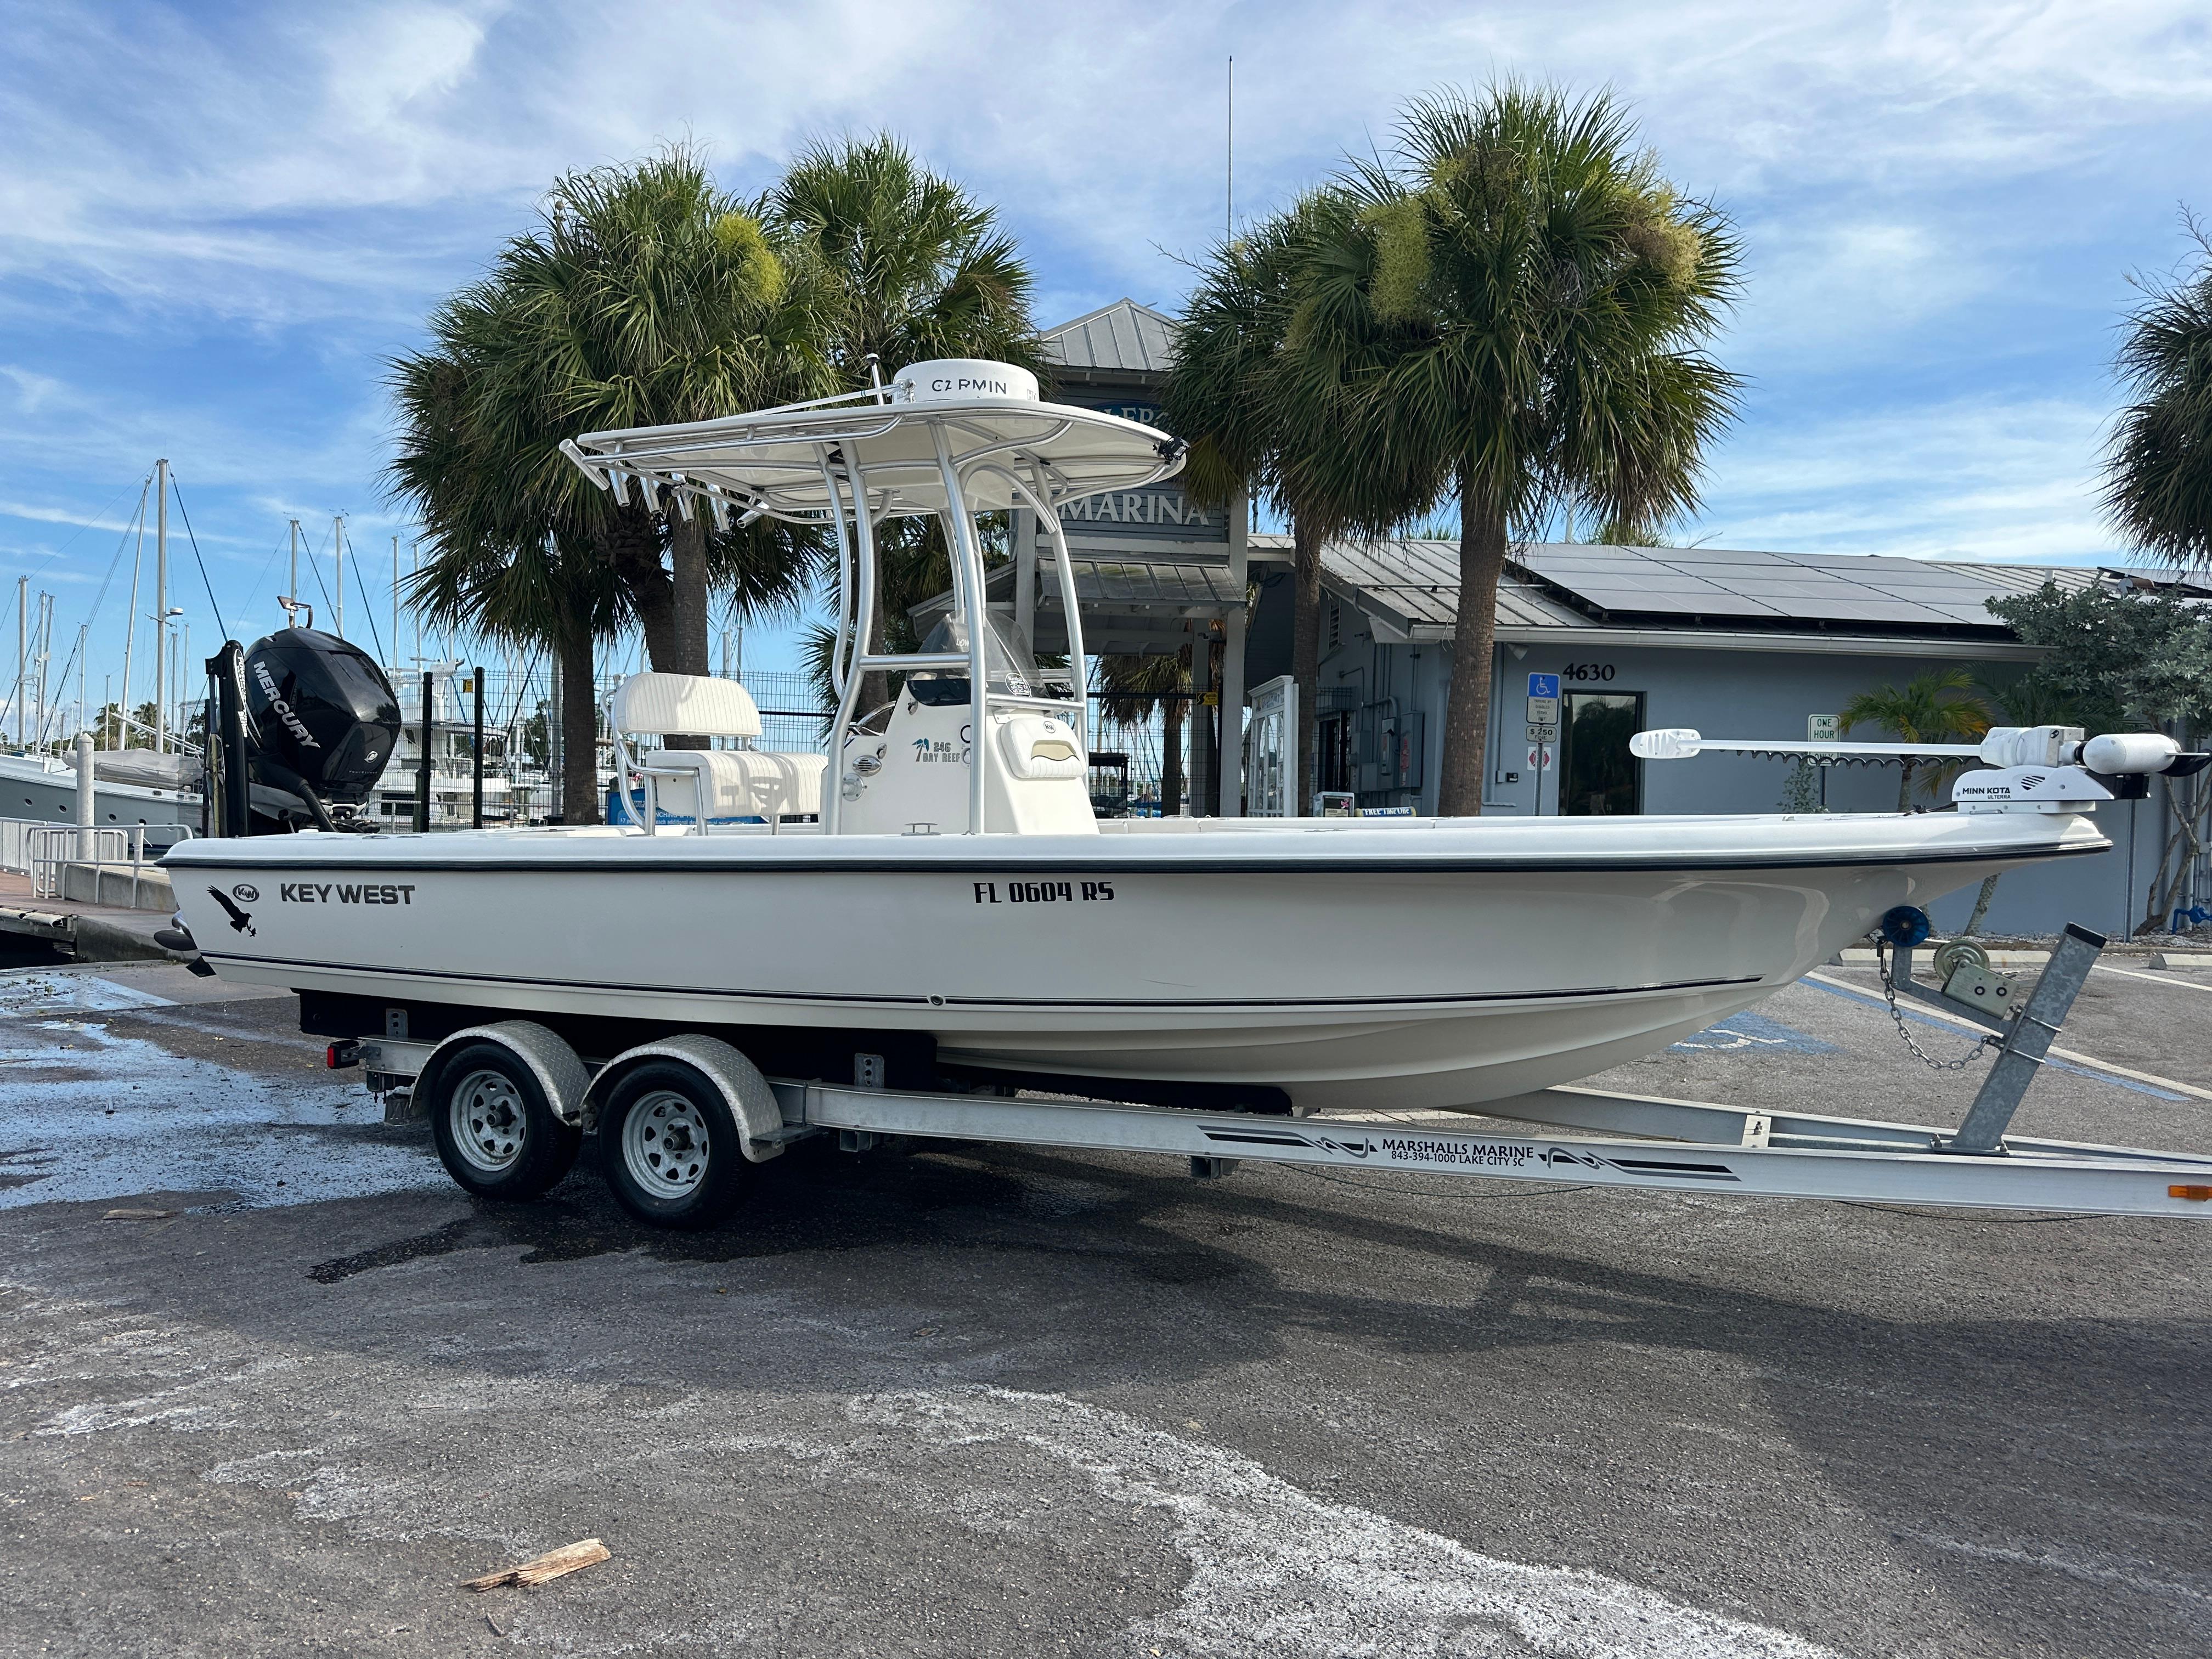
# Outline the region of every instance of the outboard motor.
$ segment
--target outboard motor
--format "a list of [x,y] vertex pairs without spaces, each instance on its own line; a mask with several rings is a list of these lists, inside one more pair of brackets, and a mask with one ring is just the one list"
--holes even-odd
[[243,781],[250,782],[250,834],[295,829],[311,823],[326,830],[373,830],[373,821],[356,819],[356,808],[367,802],[399,739],[402,714],[392,687],[372,658],[343,639],[310,629],[288,628],[264,638],[240,653],[233,645],[216,661],[229,670],[216,676],[226,704],[235,699],[239,719],[225,720],[225,762],[234,769],[234,750],[243,748]]

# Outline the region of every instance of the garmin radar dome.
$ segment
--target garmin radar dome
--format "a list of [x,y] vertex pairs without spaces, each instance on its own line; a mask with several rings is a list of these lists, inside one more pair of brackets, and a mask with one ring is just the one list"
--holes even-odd
[[945,359],[915,363],[898,371],[892,382],[895,400],[912,404],[951,404],[980,402],[1040,402],[1041,395],[1037,376],[1027,370],[996,361],[975,359]]
[[343,639],[310,629],[286,629],[259,640],[244,653],[244,698],[256,781],[294,793],[303,782],[325,806],[356,807],[368,799],[398,740],[402,715],[392,687],[372,658]]

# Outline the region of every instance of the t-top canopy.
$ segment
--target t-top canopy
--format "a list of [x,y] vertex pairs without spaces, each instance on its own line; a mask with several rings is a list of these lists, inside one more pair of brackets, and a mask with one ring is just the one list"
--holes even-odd
[[951,360],[911,365],[888,386],[704,422],[586,434],[562,446],[565,454],[596,482],[625,498],[634,479],[675,492],[679,510],[688,513],[702,501],[722,524],[732,509],[801,522],[820,522],[836,505],[849,514],[852,476],[865,487],[872,517],[939,514],[948,504],[938,443],[941,434],[969,513],[1001,510],[1019,503],[1009,471],[1049,506],[1103,492],[1138,488],[1174,473],[1182,464],[1182,444],[1153,428],[1102,412],[1038,401],[1035,377],[1011,366],[974,360]]

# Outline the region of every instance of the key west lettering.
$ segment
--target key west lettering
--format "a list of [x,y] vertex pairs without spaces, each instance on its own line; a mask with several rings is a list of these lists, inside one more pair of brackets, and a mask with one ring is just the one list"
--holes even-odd
[[291,883],[279,884],[279,902],[291,903],[411,905],[411,894],[416,890],[414,884]]

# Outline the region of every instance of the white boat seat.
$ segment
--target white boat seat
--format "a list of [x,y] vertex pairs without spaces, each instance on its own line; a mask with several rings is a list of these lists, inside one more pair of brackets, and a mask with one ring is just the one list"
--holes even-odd
[[741,684],[725,678],[647,672],[627,678],[608,701],[608,719],[622,773],[638,772],[646,781],[652,823],[662,813],[697,821],[758,818],[775,827],[782,817],[818,814],[828,762],[825,755],[775,753],[748,748],[722,750],[636,749],[630,740],[641,734],[757,739],[763,730],[757,706]]
[[827,756],[811,753],[779,753],[752,750],[665,750],[642,752],[640,762],[656,771],[689,775],[654,777],[654,790],[659,809],[674,816],[696,818],[702,816],[701,794],[705,796],[703,817],[712,819],[757,817],[773,824],[780,816],[818,813]]
[[624,735],[680,733],[714,737],[758,738],[762,732],[761,717],[754,700],[739,683],[726,678],[645,672],[626,678],[609,702],[611,729]]
[[1019,780],[1036,781],[1085,778],[1087,769],[1085,755],[1073,731],[1064,723],[1048,717],[1022,715],[1007,720],[999,727],[998,740],[1010,774]]

